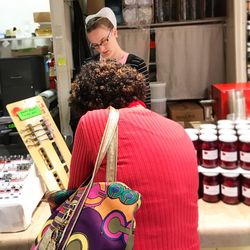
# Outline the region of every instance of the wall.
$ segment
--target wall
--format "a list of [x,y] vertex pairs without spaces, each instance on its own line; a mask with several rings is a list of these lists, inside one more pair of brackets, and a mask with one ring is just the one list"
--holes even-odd
[[38,25],[34,23],[33,18],[33,12],[35,12],[50,11],[49,0],[14,0],[0,0],[0,32],[1,32],[5,33],[6,29],[11,29],[14,27],[26,32],[33,32],[34,30],[37,26]]

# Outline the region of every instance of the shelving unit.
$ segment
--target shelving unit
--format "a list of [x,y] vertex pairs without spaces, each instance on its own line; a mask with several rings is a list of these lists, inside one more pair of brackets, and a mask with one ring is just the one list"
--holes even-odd
[[9,41],[14,41],[29,40],[44,39],[51,39],[52,41],[52,36],[33,36],[35,37],[30,37],[14,38],[2,38],[1,37],[0,42]]
[[196,20],[177,21],[172,21],[157,23],[151,23],[150,25],[146,25],[138,27],[138,26],[119,25],[118,24],[118,29],[137,29],[141,27],[142,28],[151,28],[151,29],[159,27],[174,26],[192,25],[214,23],[222,22],[226,21],[226,17],[210,17],[212,18],[207,18]]
[[250,170],[246,170],[239,167],[238,167],[235,169],[230,169],[232,170],[222,168],[219,166],[215,168],[207,168],[200,166],[198,166],[198,169],[199,173],[231,173],[246,174],[250,174]]

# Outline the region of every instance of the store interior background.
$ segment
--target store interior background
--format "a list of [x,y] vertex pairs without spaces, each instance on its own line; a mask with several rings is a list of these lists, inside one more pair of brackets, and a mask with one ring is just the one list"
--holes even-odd
[[[160,82],[165,80],[167,87],[167,101],[176,100],[185,100],[209,98],[210,85],[213,83],[230,82],[246,82],[246,42],[244,30],[244,24],[246,21],[245,5],[244,1],[227,0],[227,17],[219,18],[213,18],[202,22],[191,21],[189,25],[180,25],[176,23],[173,25],[163,25],[159,26],[129,28],[122,26],[119,27],[119,37],[121,45],[124,49],[130,52],[135,53],[143,58],[153,71],[155,66],[150,61],[150,51],[148,45],[142,46],[140,41],[145,38],[149,45],[149,32],[155,30],[155,38],[158,42],[156,49],[156,58],[157,76],[150,79]],[[23,32],[32,33],[39,25],[33,21],[33,12],[39,12],[50,11],[51,15],[52,35],[53,39],[29,39],[18,41],[10,41],[8,45],[0,44],[0,58],[11,56],[11,48],[22,45],[28,47],[30,43],[40,45],[51,45],[53,40],[53,48],[56,61],[63,61],[60,65],[56,65],[58,83],[57,88],[61,130],[64,135],[71,135],[71,130],[69,127],[69,108],[66,102],[70,88],[73,72],[72,44],[69,38],[72,32],[70,12],[72,8],[72,1],[47,0],[43,1],[41,0],[34,2],[30,0],[21,1],[11,0],[5,3],[1,0],[0,7],[4,10],[0,18],[0,32],[4,33],[8,29],[15,27]],[[86,13],[86,1],[79,2]],[[166,72],[165,68],[171,69],[171,74]],[[164,46],[167,42],[170,46]],[[183,43],[178,43],[182,39]],[[174,36],[176,40],[172,39]]]
[[[0,33],[5,34],[7,30],[12,30],[14,27],[21,31],[23,35],[29,37],[34,32],[36,28],[38,28],[39,24],[34,22],[33,12],[50,12],[50,7],[49,0],[39,0],[35,1],[29,0],[20,1],[16,0],[11,0],[9,1],[0,1],[0,7],[1,11],[0,20]],[[11,57],[11,44],[4,46],[2,43],[0,46],[0,58]],[[28,39],[21,42],[18,44],[27,47],[31,45],[34,41]],[[35,41],[39,47],[39,45],[47,44],[49,42],[45,39],[40,39]]]
[[38,25],[34,23],[33,16],[33,12],[45,12],[50,11],[49,0],[36,0],[35,2],[31,0],[25,0],[21,1],[15,0],[10,0],[8,1],[0,1],[1,16],[0,17],[0,32],[4,32],[8,29],[10,29],[14,27],[17,27],[25,31],[33,32],[35,27]]

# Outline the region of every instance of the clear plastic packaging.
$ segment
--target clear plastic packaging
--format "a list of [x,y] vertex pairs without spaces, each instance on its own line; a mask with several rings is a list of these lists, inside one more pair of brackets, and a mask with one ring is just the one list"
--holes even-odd
[[127,7],[123,8],[123,18],[126,24],[130,26],[136,25],[138,24],[137,13],[137,7],[135,6],[130,6],[132,7]]
[[140,6],[147,6],[145,5],[149,6],[152,6],[153,2],[152,0],[137,0],[137,4]]
[[150,83],[151,97],[152,99],[165,98],[166,98],[166,83],[156,82],[152,82]]
[[153,11],[151,6],[142,6],[144,7],[139,7],[138,10],[138,24],[141,25],[147,25],[151,24],[153,17]]
[[136,5],[137,1],[135,0],[124,0],[124,5]]

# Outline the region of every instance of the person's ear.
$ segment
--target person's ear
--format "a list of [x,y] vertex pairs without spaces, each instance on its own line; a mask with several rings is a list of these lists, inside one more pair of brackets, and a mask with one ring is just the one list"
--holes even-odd
[[113,34],[117,39],[118,37],[118,33],[116,28],[113,28]]

